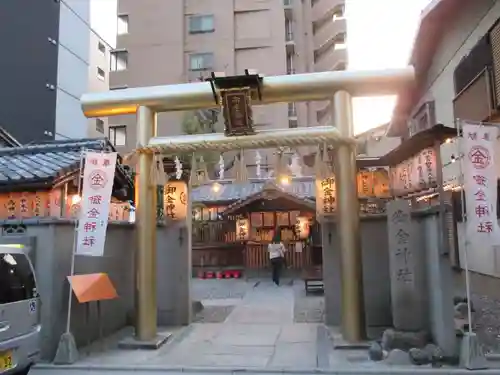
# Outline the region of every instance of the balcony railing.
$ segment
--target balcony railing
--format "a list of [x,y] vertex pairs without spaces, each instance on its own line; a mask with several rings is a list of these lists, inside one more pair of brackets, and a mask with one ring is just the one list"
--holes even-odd
[[287,74],[290,75],[294,74],[296,73],[295,69],[291,68],[287,68]]
[[288,31],[290,32],[286,32],[286,34],[285,38],[286,42],[290,42],[294,40],[293,33],[294,32]]
[[288,103],[288,116],[291,117],[296,117],[297,115],[296,107],[294,103]]
[[291,6],[292,4],[292,0],[283,0],[284,7],[285,6]]

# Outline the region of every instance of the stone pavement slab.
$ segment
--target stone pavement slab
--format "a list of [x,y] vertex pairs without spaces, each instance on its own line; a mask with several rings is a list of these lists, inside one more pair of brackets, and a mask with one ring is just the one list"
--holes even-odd
[[305,343],[302,342],[298,343],[280,343],[275,346],[275,351],[270,363],[269,362],[269,367],[276,368],[317,368],[317,364],[316,343]]

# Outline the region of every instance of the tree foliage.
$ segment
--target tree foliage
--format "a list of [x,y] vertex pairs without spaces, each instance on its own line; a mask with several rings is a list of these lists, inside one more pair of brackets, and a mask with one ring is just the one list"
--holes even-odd
[[[208,110],[201,112],[185,112],[182,122],[182,130],[184,134],[188,135],[205,134],[223,132],[223,124],[216,112]],[[214,168],[219,161],[220,153],[215,151],[207,151],[203,152],[196,152],[197,162],[200,162],[201,158],[205,161],[209,174],[213,174]],[[192,157],[186,155],[183,157]]]

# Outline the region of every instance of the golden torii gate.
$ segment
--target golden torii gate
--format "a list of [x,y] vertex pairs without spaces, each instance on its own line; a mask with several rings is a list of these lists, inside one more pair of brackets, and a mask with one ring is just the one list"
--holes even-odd
[[335,71],[259,78],[261,82],[259,93],[252,92],[252,102],[256,105],[286,102],[333,100],[332,119],[336,126],[287,129],[258,132],[252,135],[228,137],[223,134],[197,136],[157,137],[156,114],[160,112],[206,109],[217,107],[216,95],[221,95],[211,82],[203,82],[123,89],[106,92],[84,94],[81,99],[84,114],[88,117],[103,117],[135,113],[137,117],[137,145],[139,174],[136,179],[136,219],[137,237],[136,270],[137,289],[136,314],[136,340],[140,342],[151,342],[157,338],[156,254],[156,193],[151,177],[154,152],[166,152],[173,153],[182,151],[213,150],[223,151],[250,148],[309,145],[326,143],[335,145],[335,165],[338,225],[340,240],[342,295],[342,334],[347,342],[359,342],[365,338],[365,331],[359,208],[356,185],[356,155],[353,137],[352,96],[392,95],[408,86],[414,80],[414,68],[408,68],[371,71]]

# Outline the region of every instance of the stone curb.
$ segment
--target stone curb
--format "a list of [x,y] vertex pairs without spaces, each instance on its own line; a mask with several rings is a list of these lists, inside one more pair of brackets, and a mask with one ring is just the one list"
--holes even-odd
[[[64,370],[107,371],[113,372],[117,371],[132,372],[142,371],[143,372],[172,372],[195,373],[199,374],[204,373],[233,374],[243,373],[256,374],[312,374],[345,375],[379,375],[383,374],[398,375],[421,374],[447,374],[452,375],[471,374],[471,370],[452,368],[426,368],[410,367],[404,368],[395,366],[390,368],[372,368],[352,367],[341,369],[330,369],[312,368],[302,369],[292,368],[288,369],[284,368],[235,368],[213,367],[190,367],[130,365],[101,365],[97,364],[75,365],[67,365],[37,364],[34,369]],[[476,372],[482,374],[491,374],[500,375],[500,369],[489,369],[487,370],[477,370]]]

